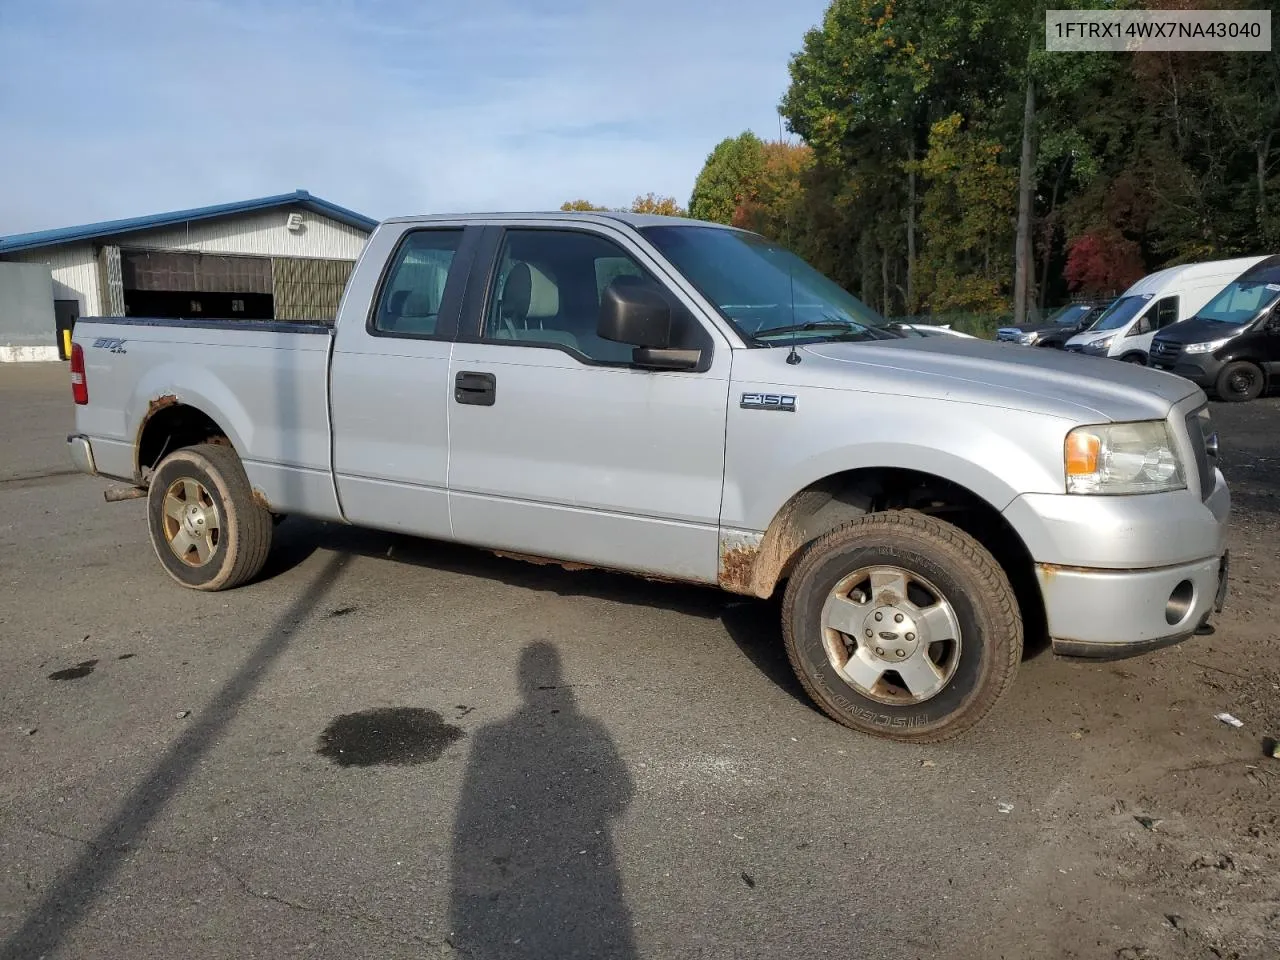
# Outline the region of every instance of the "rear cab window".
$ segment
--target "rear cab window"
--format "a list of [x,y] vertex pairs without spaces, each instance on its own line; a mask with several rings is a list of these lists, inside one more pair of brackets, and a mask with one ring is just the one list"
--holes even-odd
[[370,323],[370,332],[376,335],[433,338],[437,336],[440,315],[445,291],[463,235],[462,228],[414,230],[403,238],[386,272]]

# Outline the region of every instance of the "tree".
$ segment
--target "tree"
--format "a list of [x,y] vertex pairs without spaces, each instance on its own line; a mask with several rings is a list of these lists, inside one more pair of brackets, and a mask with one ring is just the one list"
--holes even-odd
[[727,137],[714,147],[696,178],[689,206],[690,215],[695,218],[728,224],[732,221],[739,204],[754,192],[764,164],[764,147],[760,139],[749,130],[734,137]]
[[[910,5],[876,0],[832,0],[821,26],[806,33],[803,48],[790,62],[791,83],[779,107],[790,128],[812,146],[817,162],[857,177],[859,201],[855,219],[873,231],[880,262],[880,285],[887,310],[897,263],[904,262],[905,286],[898,289],[900,301],[911,311],[919,297],[914,287],[919,196],[915,165],[933,122],[957,111],[968,118],[989,92],[986,87],[1007,66],[996,57],[1002,47],[993,41],[1001,25],[994,0],[914,0]],[[864,263],[864,280],[871,279]]]
[[738,190],[738,201],[731,218],[732,225],[755,231],[787,246],[796,246],[804,230],[805,213],[804,209],[805,175],[812,165],[812,151],[808,146],[784,141],[768,141],[761,144],[761,163],[757,174]]
[[561,211],[572,212],[596,212],[594,211],[606,212],[611,209],[607,207],[595,205],[584,199],[577,199],[564,202],[560,208]]
[[1118,295],[1143,276],[1145,271],[1138,246],[1135,242],[1126,239],[1114,228],[1105,227],[1075,239],[1069,245],[1065,271],[1069,286],[1073,291],[1092,296]]
[[682,217],[688,216],[688,212],[681,207],[673,196],[658,196],[651,192],[645,195],[636,197],[631,204],[630,212],[640,214],[651,214]]
[[1015,206],[1016,171],[1002,160],[1004,146],[976,129],[963,129],[961,116],[954,113],[931,127],[928,151],[918,165],[920,173],[932,183],[923,200],[921,227],[928,238],[921,264],[921,279],[930,307],[936,311],[999,312],[1008,299],[1010,227]]

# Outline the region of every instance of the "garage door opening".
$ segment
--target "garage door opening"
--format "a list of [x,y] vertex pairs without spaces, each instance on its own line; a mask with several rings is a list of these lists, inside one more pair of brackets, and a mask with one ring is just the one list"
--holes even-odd
[[159,251],[122,251],[121,263],[125,315],[179,319],[271,319],[275,316],[270,258]]

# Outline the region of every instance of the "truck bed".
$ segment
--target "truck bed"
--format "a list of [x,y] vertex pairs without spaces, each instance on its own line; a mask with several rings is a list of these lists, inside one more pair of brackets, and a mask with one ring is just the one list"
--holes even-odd
[[132,481],[139,478],[135,454],[142,427],[160,410],[184,404],[219,413],[219,425],[240,453],[252,486],[279,512],[302,511],[322,517],[340,517],[331,472],[327,371],[333,328],[325,323],[222,319],[172,319],[137,317],[88,317],[77,320],[72,340],[83,348],[89,404],[77,407],[76,430],[92,439],[99,473]]

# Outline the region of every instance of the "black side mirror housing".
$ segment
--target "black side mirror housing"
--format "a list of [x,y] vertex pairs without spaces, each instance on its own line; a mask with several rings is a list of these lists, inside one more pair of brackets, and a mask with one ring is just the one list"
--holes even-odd
[[659,287],[648,279],[635,276],[617,276],[603,290],[597,332],[601,338],[643,348],[662,349],[670,346],[672,313],[670,304]]
[[671,303],[662,288],[648,278],[625,275],[614,278],[603,291],[597,329],[600,338],[634,346],[633,364],[640,368],[656,370],[673,370],[696,369],[702,360],[702,350],[672,348],[673,330],[673,312]]

